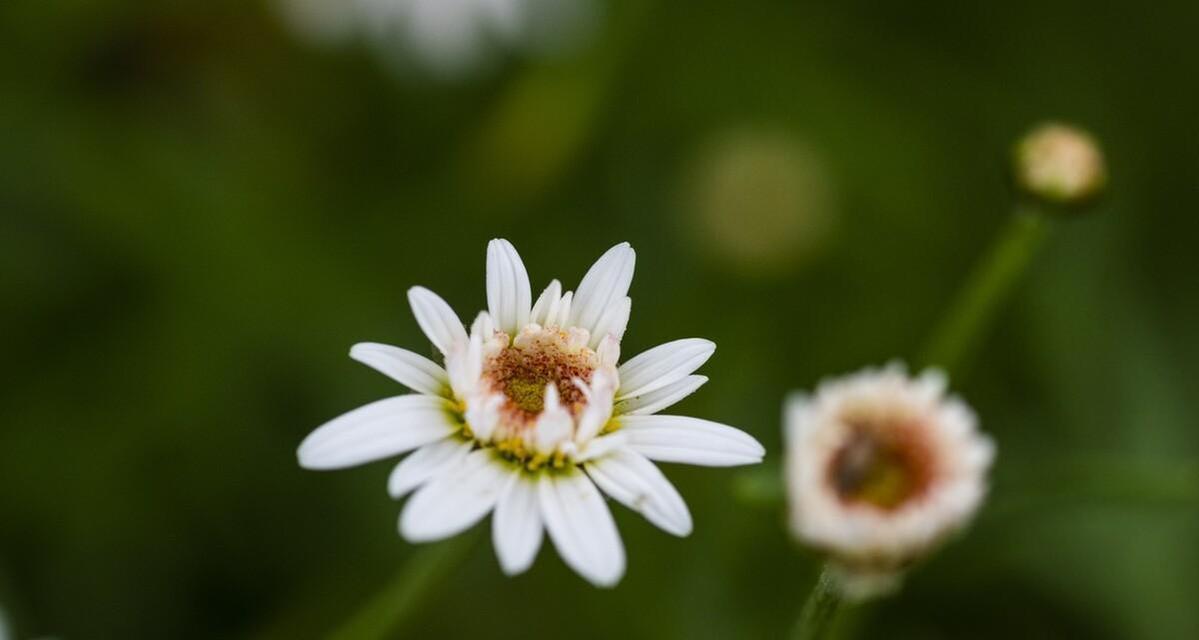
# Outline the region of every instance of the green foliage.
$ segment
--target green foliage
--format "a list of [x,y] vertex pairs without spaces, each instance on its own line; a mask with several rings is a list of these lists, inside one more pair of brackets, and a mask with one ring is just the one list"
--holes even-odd
[[[312,48],[288,33],[267,2],[0,2],[0,363],[0,604],[23,638],[292,638],[324,636],[379,593],[414,550],[394,533],[398,505],[385,496],[386,463],[327,474],[299,470],[294,448],[315,425],[366,402],[401,392],[392,382],[344,357],[351,343],[371,339],[426,350],[403,293],[417,283],[439,291],[466,320],[483,307],[485,240],[507,236],[522,252],[537,291],[555,276],[571,287],[605,247],[627,239],[639,252],[625,356],[670,339],[703,335],[719,344],[704,388],[671,411],[725,421],[755,434],[778,464],[782,396],[831,375],[915,353],[1011,210],[1004,157],[1015,136],[1046,117],[1076,121],[1098,135],[1111,163],[1108,197],[1087,217],[1059,222],[954,389],[968,398],[999,447],[991,507],[972,530],[910,576],[902,593],[850,622],[866,637],[1052,637],[1186,639],[1199,637],[1199,511],[1188,488],[1199,453],[1194,380],[1199,379],[1199,299],[1194,295],[1199,218],[1195,216],[1196,108],[1195,4],[996,3],[748,3],[663,1],[636,11],[614,1],[594,46],[555,63],[514,57],[458,85],[395,74],[366,47]],[[546,548],[529,575],[505,579],[486,543],[476,547],[435,598],[422,602],[409,637],[776,638],[789,631],[819,566],[788,539],[777,502],[749,506],[734,496],[735,471],[666,467],[694,513],[695,533],[678,541],[614,504],[630,566],[617,590],[593,590]],[[687,166],[714,135],[758,124],[793,135],[822,160],[839,196],[828,244],[791,268],[732,273],[693,234]],[[1079,455],[1116,461],[1116,469],[1064,466]],[[1160,478],[1126,470],[1190,469]],[[1165,486],[1171,499],[1140,499]]]

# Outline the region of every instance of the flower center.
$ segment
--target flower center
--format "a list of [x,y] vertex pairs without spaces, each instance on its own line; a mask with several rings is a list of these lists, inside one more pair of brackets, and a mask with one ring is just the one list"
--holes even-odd
[[598,361],[595,352],[576,342],[564,331],[544,329],[536,332],[522,332],[514,340],[486,362],[483,375],[491,382],[492,388],[504,394],[506,398],[505,408],[510,415],[524,422],[530,421],[543,411],[547,385],[555,384],[561,404],[576,414],[586,402],[585,396],[573,380],[589,381]]
[[893,510],[924,493],[930,483],[933,473],[933,460],[927,444],[922,437],[919,425],[908,423],[874,422],[850,420],[851,434],[833,456],[828,471],[828,480],[843,502],[867,504],[886,511]]

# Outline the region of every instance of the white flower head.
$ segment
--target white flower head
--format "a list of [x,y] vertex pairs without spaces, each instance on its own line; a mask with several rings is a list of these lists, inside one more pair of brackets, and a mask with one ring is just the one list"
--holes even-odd
[[593,27],[599,10],[592,0],[278,0],[285,19],[301,34],[317,42],[333,42],[360,35],[394,57],[407,58],[432,74],[446,78],[462,76],[482,65],[500,49],[518,49],[550,53],[568,48],[586,37]]
[[914,378],[900,365],[894,364],[823,382],[813,396],[794,395],[785,406],[786,469],[791,529],[799,539],[828,553],[843,591],[851,597],[866,598],[897,587],[904,569],[968,523],[986,496],[986,474],[995,452],[990,439],[977,430],[975,414],[960,399],[946,394],[946,377],[934,370]]
[[527,273],[513,245],[502,239],[488,245],[486,279],[488,310],[477,315],[468,332],[450,306],[430,290],[415,286],[408,294],[418,324],[444,358],[445,366],[397,347],[371,343],[355,344],[350,355],[417,392],[371,403],[324,424],[305,439],[297,452],[302,467],[335,470],[413,451],[393,470],[388,489],[396,499],[415,491],[399,518],[400,533],[412,542],[433,541],[460,533],[492,513],[493,544],[504,573],[517,574],[532,566],[545,530],[567,564],[593,584],[610,587],[621,579],[626,565],[623,546],[601,491],[673,535],[688,536],[692,526],[690,514],[679,494],[652,461],[714,466],[759,463],[765,451],[753,437],[731,427],[697,418],[653,415],[687,396],[707,380],[692,373],[711,357],[716,345],[703,339],[685,339],[663,344],[620,364],[620,341],[628,321],[635,252],[626,242],[610,249],[591,267],[575,292],[567,291],[554,279],[534,303]]

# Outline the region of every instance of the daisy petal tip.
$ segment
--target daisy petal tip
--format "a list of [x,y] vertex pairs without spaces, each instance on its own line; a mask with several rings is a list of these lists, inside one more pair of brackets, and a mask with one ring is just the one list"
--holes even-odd
[[419,286],[414,286],[408,290],[408,299],[417,323],[432,343],[444,354],[448,355],[452,346],[456,343],[466,341],[467,335],[460,319],[446,301],[429,289]]
[[506,562],[501,558],[499,562],[501,571],[506,577],[514,577],[523,574],[531,568],[533,562],[522,563],[518,564]]
[[297,457],[299,466],[304,469],[311,471],[330,471],[343,469],[355,465],[351,464],[345,464],[327,459],[323,453],[305,452],[300,450]]
[[612,565],[611,567],[595,568],[585,572],[579,568],[575,568],[575,571],[589,583],[595,587],[602,589],[612,589],[616,587],[623,578],[625,571],[625,565],[622,558],[620,563]]
[[313,435],[320,435],[314,433],[305,438],[297,449],[297,460],[300,467],[307,470],[316,471],[326,471],[347,468],[356,465],[345,463],[338,459],[337,451],[332,447],[327,446],[320,437],[314,439]]
[[604,589],[614,589],[619,583],[623,577],[623,569],[620,573],[612,576],[598,576],[591,580],[591,583],[595,586]]
[[684,503],[680,511],[667,517],[656,517],[650,520],[655,526],[670,535],[680,538],[688,538],[693,531],[693,523],[690,513]]
[[401,537],[407,542],[415,544],[432,541],[421,529],[419,523],[414,523],[411,518],[406,518],[401,514],[398,524],[398,531]]
[[685,538],[690,536],[693,531],[693,523],[688,519],[685,524],[680,524],[664,530],[670,534],[680,538]]
[[751,449],[747,449],[742,456],[743,461],[736,463],[730,466],[745,466],[759,464],[763,463],[766,453],[765,448],[760,444],[755,442],[756,446]]
[[505,576],[512,577],[526,573],[532,567],[535,562],[540,542],[538,542],[538,548],[535,548],[532,553],[524,553],[517,555],[500,553],[497,546],[497,558],[501,571]]
[[307,438],[298,448],[296,453],[298,463],[300,467],[309,470],[326,470],[327,468],[320,465],[316,456],[313,455],[312,449]]
[[765,447],[755,438],[749,435],[749,438],[752,442],[757,455],[759,459],[759,462],[765,457],[766,451]]
[[629,263],[634,263],[636,258],[636,252],[629,242],[626,241],[615,245],[614,249],[618,250],[620,255],[623,260]]
[[696,347],[697,351],[703,354],[704,363],[713,356],[717,348],[716,342],[705,338],[694,338],[690,340]]
[[398,532],[405,541],[415,544],[434,542],[448,537],[439,528],[430,526],[430,521],[426,518],[411,516],[412,510],[406,508],[401,512],[398,522]]

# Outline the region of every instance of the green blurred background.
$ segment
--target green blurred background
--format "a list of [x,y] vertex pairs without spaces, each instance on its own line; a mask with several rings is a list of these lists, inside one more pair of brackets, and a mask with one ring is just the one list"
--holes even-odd
[[[553,59],[496,50],[488,67],[456,78],[426,75],[357,40],[319,46],[290,29],[274,4],[234,1],[6,0],[0,10],[0,473],[0,602],[21,638],[318,638],[341,623],[415,552],[394,533],[398,506],[385,496],[386,463],[328,474],[300,470],[294,448],[309,430],[341,412],[397,391],[394,383],[346,358],[348,346],[363,339],[426,348],[403,294],[414,283],[433,287],[467,319],[484,306],[484,243],[505,236],[520,248],[537,291],[556,276],[572,287],[604,248],[626,239],[639,250],[626,355],[675,337],[706,336],[719,344],[706,387],[676,409],[740,426],[764,441],[777,465],[783,394],[867,364],[913,355],[1011,209],[1004,154],[1020,132],[1049,117],[1087,126],[1104,142],[1114,180],[1094,215],[1061,222],[957,387],[1000,445],[991,501],[971,532],[912,574],[904,591],[858,618],[865,638],[1199,638],[1198,378],[1199,115],[1199,5],[1072,2],[954,3],[637,2],[605,4],[589,38]],[[630,559],[619,588],[600,592],[569,572],[547,547],[527,576],[503,578],[488,543],[478,545],[408,628],[405,637],[771,638],[790,628],[819,563],[787,538],[781,505],[742,496],[740,471],[667,467],[695,515],[695,534],[677,541],[620,507],[614,508]]]

